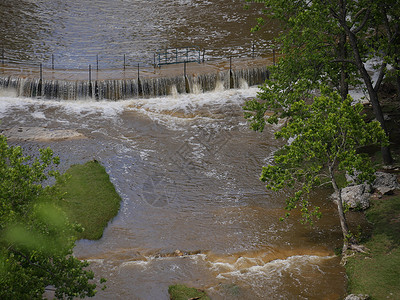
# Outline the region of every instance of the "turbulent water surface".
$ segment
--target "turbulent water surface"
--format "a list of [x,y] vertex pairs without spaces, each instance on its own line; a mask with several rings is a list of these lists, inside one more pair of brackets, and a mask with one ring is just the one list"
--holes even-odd
[[280,145],[272,138],[273,127],[268,127],[262,134],[251,132],[242,117],[241,106],[245,99],[255,95],[257,88],[224,90],[201,94],[190,94],[163,98],[135,99],[117,102],[72,101],[57,102],[8,97],[0,97],[1,128],[26,127],[45,127],[48,131],[62,129],[75,130],[84,135],[85,139],[58,141],[10,141],[23,145],[29,153],[40,147],[50,146],[61,158],[65,170],[69,165],[95,159],[103,163],[123,200],[120,213],[107,228],[102,239],[96,242],[80,241],[75,250],[76,256],[92,261],[92,268],[99,274],[108,278],[108,290],[98,293],[98,298],[141,299],[167,299],[167,286],[174,283],[183,283],[207,290],[216,299],[322,299],[335,299],[344,294],[345,276],[337,258],[333,258],[333,248],[340,244],[340,233],[332,205],[324,204],[328,194],[322,191],[314,195],[314,201],[322,205],[326,217],[314,228],[305,227],[293,220],[279,222],[285,195],[268,193],[258,179],[261,165],[269,162],[272,154]]
[[[182,283],[205,290],[214,299],[340,299],[345,293],[346,278],[333,249],[341,245],[341,234],[334,207],[327,199],[330,191],[320,190],[312,195],[312,201],[322,207],[324,218],[312,229],[297,222],[295,212],[292,219],[280,223],[286,192],[268,193],[258,179],[262,165],[271,162],[272,154],[282,145],[272,137],[278,126],[268,126],[263,133],[252,132],[243,118],[242,104],[255,95],[259,89],[242,84],[240,89],[227,89],[217,84],[215,90],[206,93],[176,94],[167,97],[147,98],[136,97],[117,102],[88,100],[59,101],[18,97],[12,91],[0,90],[0,130],[22,131],[32,127],[45,128],[47,133],[62,129],[80,133],[85,138],[59,140],[31,139],[10,139],[10,143],[22,145],[27,153],[34,153],[38,148],[50,146],[61,159],[63,171],[73,164],[95,159],[104,165],[122,199],[120,213],[107,227],[100,241],[79,241],[75,249],[75,256],[91,261],[91,267],[97,275],[108,278],[107,289],[98,293],[96,299],[168,299],[168,285]],[[252,40],[268,45],[268,34],[250,37],[248,30],[259,7],[247,12],[242,10],[243,1],[147,0],[90,1],[4,0],[0,3],[0,39],[16,58],[37,59],[53,52],[70,59],[78,67],[77,56],[86,57],[98,52],[109,54],[126,52],[143,59],[155,48],[166,46],[179,46],[189,43],[222,50],[247,44]]]

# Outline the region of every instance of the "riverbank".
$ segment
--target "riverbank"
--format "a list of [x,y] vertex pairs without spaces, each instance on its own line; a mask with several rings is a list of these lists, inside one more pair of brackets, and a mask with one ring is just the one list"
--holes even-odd
[[364,238],[362,242],[369,250],[367,253],[358,253],[347,259],[346,270],[349,280],[348,288],[350,294],[368,294],[373,299],[400,299],[400,193],[398,190],[395,195],[385,196],[379,199],[372,199],[371,206],[366,212],[367,220],[372,224],[373,228],[371,235]]
[[[370,208],[365,211],[365,215],[372,228],[369,233],[363,233],[361,243],[370,250],[366,253],[357,253],[347,259],[346,267],[346,271],[348,278],[348,290],[349,294],[365,294],[370,296],[370,299],[400,299],[400,191],[397,189],[393,195],[385,195],[380,198],[375,197],[371,199]],[[395,161],[393,172],[398,172],[398,167],[400,160],[400,103],[397,96],[394,84],[385,84],[380,92],[382,109],[384,113],[387,126],[390,132],[391,151]],[[370,153],[378,168],[383,167],[381,164],[382,159],[379,151]],[[367,114],[373,120],[372,109],[367,109]]]
[[108,222],[116,216],[119,210],[121,199],[110,180],[109,176],[106,172],[104,167],[97,161],[90,161],[82,165],[74,165],[69,168],[66,173],[67,177],[63,182],[59,181],[56,185],[64,195],[58,204],[65,212],[71,222],[81,224],[84,230],[78,234],[78,239],[84,239],[97,240],[102,237],[104,228],[107,226]]

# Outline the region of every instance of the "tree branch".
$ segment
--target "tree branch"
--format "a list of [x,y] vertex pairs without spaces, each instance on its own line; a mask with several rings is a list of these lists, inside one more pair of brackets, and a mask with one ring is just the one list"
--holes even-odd
[[14,252],[26,259],[29,264],[44,271],[49,273],[53,278],[56,278],[56,276],[52,271],[47,269],[40,265],[31,261],[28,257],[21,252],[14,249],[13,250]]
[[354,17],[354,22],[357,18],[358,20],[358,18],[361,14],[367,10],[366,8],[363,8],[357,13],[356,14]]
[[[390,41],[392,40],[393,36],[392,29],[391,31],[390,24],[388,18],[387,11],[385,7],[382,7],[381,11],[384,16],[384,22],[387,32],[389,42]],[[396,31],[395,34],[396,36]]]
[[338,14],[336,13],[332,7],[329,8],[329,9],[333,17],[336,18],[340,23],[340,18]]
[[379,89],[384,77],[386,73],[385,71],[387,64],[388,63],[383,63],[381,66],[379,73],[378,79],[375,85],[374,90],[377,92]]
[[363,28],[366,24],[368,20],[370,13],[370,9],[367,9],[367,11],[362,22],[359,27],[352,31],[355,35],[356,34],[363,29]]

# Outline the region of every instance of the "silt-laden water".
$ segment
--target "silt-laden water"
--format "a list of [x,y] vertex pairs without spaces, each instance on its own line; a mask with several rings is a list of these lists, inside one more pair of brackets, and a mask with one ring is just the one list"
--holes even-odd
[[7,97],[0,98],[1,129],[22,126],[44,127],[49,130],[62,129],[76,130],[84,135],[85,139],[48,142],[25,141],[11,141],[24,146],[29,151],[49,146],[60,156],[64,171],[69,165],[96,159],[104,165],[123,200],[119,215],[110,223],[100,241],[79,241],[74,252],[79,258],[88,259],[97,274],[108,278],[107,290],[98,294],[98,299],[168,299],[167,289],[169,284],[182,283],[204,289],[215,299],[339,299],[345,292],[345,274],[333,252],[334,247],[340,246],[341,233],[337,221],[333,204],[328,201],[329,191],[319,191],[313,195],[313,201],[321,206],[325,216],[313,229],[296,222],[296,216],[285,222],[280,222],[279,217],[283,216],[285,193],[268,193],[258,178],[262,165],[271,161],[272,154],[280,145],[273,137],[274,127],[267,127],[263,133],[252,132],[242,117],[242,105],[245,99],[255,95],[257,88],[225,90],[201,94],[190,94],[162,98],[138,99],[116,102],[68,101],[59,102]]

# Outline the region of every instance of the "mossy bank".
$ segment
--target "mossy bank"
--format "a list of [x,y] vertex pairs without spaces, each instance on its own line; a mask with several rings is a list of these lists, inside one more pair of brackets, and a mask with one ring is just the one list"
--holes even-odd
[[58,204],[65,212],[71,222],[81,224],[84,230],[78,234],[78,239],[85,239],[96,240],[102,237],[104,228],[107,226],[108,222],[116,216],[119,210],[121,199],[110,180],[103,166],[98,161],[90,161],[82,165],[74,165],[69,168],[65,174],[65,180],[59,181],[55,184],[64,195]]
[[206,294],[205,292],[194,288],[188,287],[182,284],[177,284],[175,285],[171,285],[168,290],[170,297],[171,300],[185,300],[189,299],[206,300],[210,300],[210,299]]

